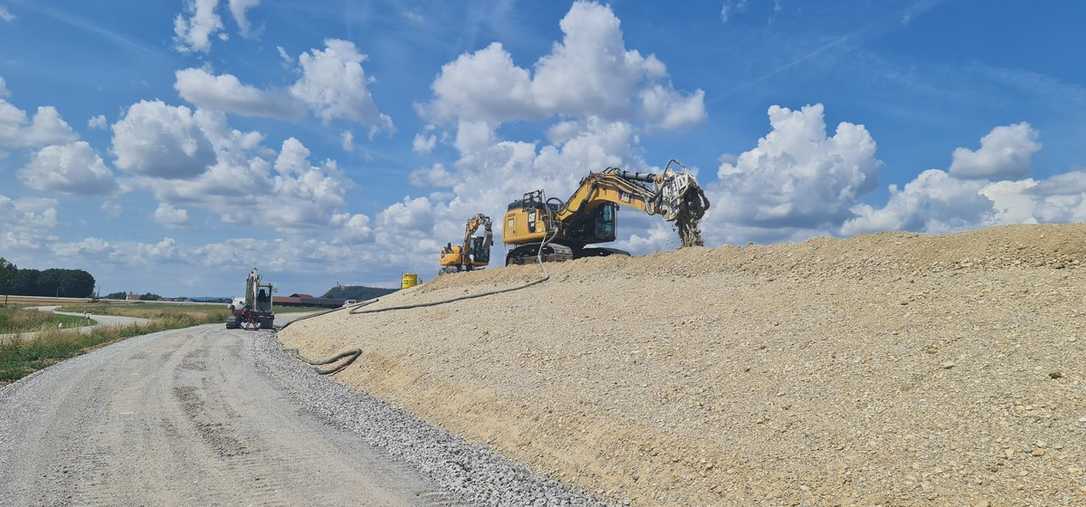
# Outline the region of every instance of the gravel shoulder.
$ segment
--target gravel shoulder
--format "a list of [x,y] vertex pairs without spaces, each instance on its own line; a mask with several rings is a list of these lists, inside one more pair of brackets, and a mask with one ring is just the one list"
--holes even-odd
[[[364,355],[336,378],[474,442],[486,444],[544,474],[609,498],[629,498],[636,504],[917,504],[1082,505],[1086,500],[1086,288],[1086,225],[1003,227],[946,236],[886,234],[846,239],[818,239],[794,245],[700,248],[633,258],[586,259],[548,266],[552,281],[526,290],[422,309],[353,316],[341,311],[297,323],[279,334],[283,343],[315,358],[358,346]],[[432,283],[385,297],[373,307],[432,301],[516,284],[538,276],[537,267],[523,266],[441,277]]]
[[[134,337],[54,365],[0,389],[0,505],[54,504],[197,505],[245,504],[334,505],[588,504],[594,501],[553,481],[541,478],[479,445],[472,445],[401,410],[320,376],[281,350],[272,333],[224,329],[221,323]],[[286,314],[279,323],[300,317]]]

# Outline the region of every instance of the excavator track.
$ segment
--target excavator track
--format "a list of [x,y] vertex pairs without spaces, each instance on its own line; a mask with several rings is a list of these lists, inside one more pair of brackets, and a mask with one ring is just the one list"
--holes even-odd
[[[529,264],[537,262],[539,244],[525,245],[515,248],[507,254],[506,265],[523,264]],[[563,245],[550,243],[545,246],[542,257],[543,262],[560,262],[574,259],[573,250],[569,247]]]

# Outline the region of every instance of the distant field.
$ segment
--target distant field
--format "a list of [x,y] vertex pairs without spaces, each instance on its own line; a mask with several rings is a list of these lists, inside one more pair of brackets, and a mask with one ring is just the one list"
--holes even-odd
[[45,331],[32,340],[0,339],[0,386],[12,382],[37,370],[102,346],[133,336],[214,322],[219,319],[209,320],[214,316],[209,313],[205,318],[195,317],[189,314],[178,313],[155,319],[149,323],[123,326],[93,328],[89,333],[64,332],[54,329]]
[[18,333],[38,331],[45,329],[56,329],[59,323],[64,328],[76,327],[95,324],[93,320],[73,316],[57,315],[52,313],[26,309],[18,307],[0,307],[0,335]]
[[138,302],[124,303],[100,302],[96,303],[75,304],[62,306],[60,311],[133,317],[152,319],[183,316],[203,322],[225,321],[229,313],[225,304],[177,304],[153,302]]

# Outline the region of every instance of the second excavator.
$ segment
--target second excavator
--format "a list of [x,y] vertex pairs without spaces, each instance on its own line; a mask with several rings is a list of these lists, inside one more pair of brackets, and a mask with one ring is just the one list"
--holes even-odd
[[[442,250],[439,261],[440,267],[440,273],[450,273],[483,269],[488,265],[490,258],[490,252],[493,241],[492,223],[490,218],[481,213],[470,217],[465,226],[464,240],[462,245],[447,244]],[[484,229],[482,236],[474,236],[480,228]]]
[[631,207],[650,215],[659,215],[676,226],[682,247],[701,246],[703,242],[698,225],[710,204],[694,175],[675,160],[670,160],[662,173],[639,173],[610,168],[598,173],[593,172],[583,179],[569,199],[547,198],[542,190],[526,193],[523,198],[510,204],[503,220],[503,240],[509,249],[506,260],[507,265],[534,262],[538,256],[545,261],[560,261],[583,257],[629,253],[615,249],[588,245],[615,241],[617,212],[619,206]]

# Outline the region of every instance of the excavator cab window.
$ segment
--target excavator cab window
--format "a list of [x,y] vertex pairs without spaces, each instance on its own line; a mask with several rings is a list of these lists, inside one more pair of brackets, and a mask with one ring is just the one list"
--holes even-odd
[[605,203],[596,209],[597,216],[595,222],[595,231],[596,241],[614,241],[616,232],[616,225],[617,205],[610,203]]
[[471,250],[474,263],[480,263],[482,264],[489,263],[489,249],[485,247],[485,242],[486,238],[482,236],[478,236],[471,239]]

